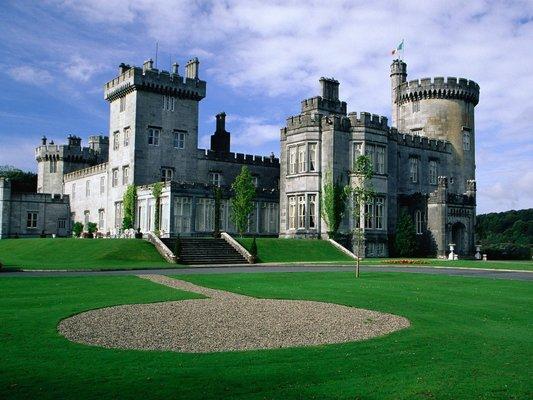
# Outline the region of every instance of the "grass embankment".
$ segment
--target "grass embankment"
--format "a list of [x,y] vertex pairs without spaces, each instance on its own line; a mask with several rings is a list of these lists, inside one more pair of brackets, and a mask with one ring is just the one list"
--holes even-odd
[[[515,261],[500,261],[494,260],[490,261],[468,260],[449,260],[426,258],[405,258],[401,259],[395,258],[371,258],[363,260],[363,265],[378,265],[419,266],[434,266],[456,268],[467,268],[490,269],[528,270],[529,271],[533,271],[533,261],[523,261],[519,260]],[[397,264],[398,260],[412,260],[416,263]],[[387,261],[393,261],[390,263]]]
[[[267,238],[257,238],[256,241],[258,252],[259,263],[279,263],[312,262],[352,262],[353,259],[341,252],[326,240],[306,239],[289,239]],[[253,238],[236,238],[244,247],[250,250]]]
[[143,240],[131,239],[65,239],[61,238],[51,239],[14,239],[0,240],[0,259],[6,269],[128,269],[137,268],[168,267],[173,265],[166,262],[157,251],[153,245]]
[[533,386],[530,377],[533,343],[529,328],[533,321],[531,282],[407,274],[365,273],[359,280],[347,273],[328,273],[197,275],[180,277],[198,284],[229,290],[261,298],[304,299],[331,302],[393,313],[407,317],[412,322],[410,328],[387,336],[366,341],[315,347],[196,355],[167,352],[106,349],[72,343],[57,334],[57,325],[61,319],[85,310],[118,304],[175,300],[197,297],[134,277],[28,278],[0,278],[0,291],[3,295],[0,309],[2,352],[0,367],[0,398],[79,399],[115,398],[128,399],[180,398],[187,399],[296,399],[311,398],[334,399],[411,399],[532,398]]

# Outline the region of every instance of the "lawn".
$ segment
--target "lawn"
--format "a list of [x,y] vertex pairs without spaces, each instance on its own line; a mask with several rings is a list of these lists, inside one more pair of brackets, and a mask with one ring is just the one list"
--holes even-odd
[[[259,263],[300,262],[353,262],[353,259],[340,251],[332,245],[327,240],[305,239],[289,239],[267,238],[257,238],[256,241],[258,252]],[[236,238],[244,247],[250,250],[253,238]]]
[[303,348],[208,354],[184,354],[167,352],[112,350],[72,343],[57,334],[56,327],[61,319],[78,312],[108,305],[181,299],[194,296],[130,276],[122,277],[0,278],[0,285],[3,301],[0,311],[2,351],[0,359],[0,398],[19,399],[99,399],[104,398],[143,399],[311,399],[523,399],[533,397],[532,377],[533,341],[531,334],[533,293],[531,283],[526,282],[411,274],[366,273],[357,281],[351,273],[316,273],[203,275],[188,275],[181,278],[197,283],[259,297],[318,300],[394,313],[410,318],[411,328],[383,337],[361,342]]
[[45,239],[12,239],[0,240],[0,261],[5,265],[6,269],[120,269],[163,267],[176,266],[166,262],[160,255],[152,244],[142,240],[130,239]]

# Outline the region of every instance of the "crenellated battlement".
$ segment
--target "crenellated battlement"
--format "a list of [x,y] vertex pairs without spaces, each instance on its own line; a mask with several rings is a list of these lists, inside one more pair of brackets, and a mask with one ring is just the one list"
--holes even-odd
[[365,127],[371,127],[379,129],[388,129],[388,121],[387,117],[374,114],[371,114],[367,112],[360,112],[359,114],[356,112],[350,112],[348,115],[349,120],[352,127],[364,126]]
[[399,146],[404,146],[429,150],[441,152],[451,153],[452,150],[450,142],[445,140],[433,139],[423,136],[415,135],[407,133],[403,133],[399,132],[394,128],[389,129],[389,139],[397,142]]
[[321,124],[322,115],[318,113],[312,114],[301,114],[287,118],[286,123],[286,127],[291,130],[296,129],[307,127],[317,127]]
[[347,110],[347,106],[346,102],[342,102],[337,99],[330,99],[324,98],[320,96],[316,96],[311,98],[303,100],[301,103],[301,113],[308,113],[324,111],[324,112],[336,114],[346,115]]
[[269,156],[263,156],[229,152],[230,153],[220,153],[209,150],[198,149],[199,158],[212,161],[228,162],[241,164],[256,165],[268,167],[274,167],[279,168],[279,158],[277,158],[272,154]]
[[107,170],[108,162],[99,164],[71,172],[64,175],[64,182],[67,182],[78,179],[106,172]]
[[203,99],[206,94],[206,82],[198,78],[198,59],[194,58],[187,63],[185,76],[179,75],[178,69],[178,65],[174,64],[172,72],[157,69],[153,67],[153,61],[149,60],[145,62],[142,68],[138,67],[121,64],[119,68],[119,75],[115,78],[104,85],[104,98],[110,102],[130,92],[137,90],[149,91],[188,99],[199,100]]
[[399,87],[399,103],[431,98],[438,98],[461,99],[477,105],[479,101],[479,85],[475,82],[464,78],[448,77],[436,77],[432,78],[425,78],[413,80],[402,83]]

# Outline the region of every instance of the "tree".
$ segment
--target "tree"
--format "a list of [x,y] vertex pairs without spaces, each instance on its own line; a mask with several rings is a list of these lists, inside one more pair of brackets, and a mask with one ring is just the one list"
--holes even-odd
[[123,216],[122,227],[125,230],[133,228],[135,221],[135,206],[137,198],[137,190],[135,185],[128,185],[128,186],[123,196],[124,218]]
[[87,227],[88,236],[89,238],[93,238],[94,236],[94,234],[97,230],[97,224],[93,222],[88,222]]
[[328,227],[328,235],[330,238],[334,238],[344,215],[346,202],[347,192],[340,182],[341,181],[334,181],[331,171],[325,174],[325,182],[322,189],[322,200],[321,215]]
[[395,244],[395,250],[397,255],[401,257],[406,257],[413,256],[417,250],[417,244],[416,229],[413,220],[406,210],[402,209],[400,212],[396,229]]
[[84,226],[83,223],[79,222],[76,222],[73,224],[72,231],[75,237],[80,237],[83,231]]
[[236,227],[239,234],[242,237],[247,228],[249,219],[254,207],[254,200],[256,193],[251,173],[247,167],[243,166],[240,173],[232,184],[234,195],[231,200],[232,213],[231,218]]
[[154,232],[158,237],[160,233],[160,199],[162,194],[163,186],[162,182],[157,182],[153,184],[152,189],[152,196],[154,196],[155,200],[154,224]]
[[12,190],[16,192],[35,192],[37,188],[37,175],[32,172],[25,172],[12,166],[8,165],[2,165],[0,168],[0,177],[8,178],[11,182]]
[[221,210],[222,190],[218,186],[214,188],[214,237],[220,237],[221,225]]
[[355,274],[358,278],[360,274],[360,261],[363,256],[364,258],[365,246],[364,224],[361,224],[361,216],[365,206],[368,202],[373,201],[375,194],[371,181],[373,176],[373,168],[371,159],[365,155],[360,155],[356,160],[354,164],[354,173],[355,175],[354,184],[346,189],[350,196],[352,204],[353,232],[353,249],[356,256],[356,269]]

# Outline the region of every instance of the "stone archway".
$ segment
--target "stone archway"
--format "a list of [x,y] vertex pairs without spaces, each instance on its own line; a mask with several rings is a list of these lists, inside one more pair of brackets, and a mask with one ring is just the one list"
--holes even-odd
[[451,232],[451,237],[452,241],[455,245],[455,253],[459,255],[464,255],[467,250],[467,245],[466,228],[464,224],[460,222],[457,222],[452,225]]

